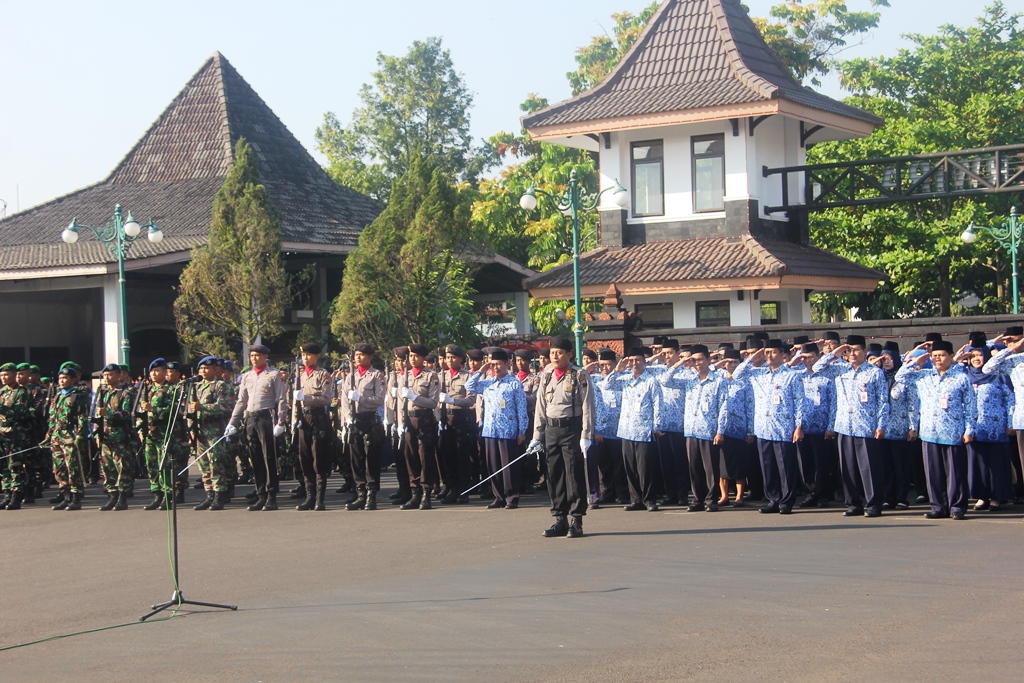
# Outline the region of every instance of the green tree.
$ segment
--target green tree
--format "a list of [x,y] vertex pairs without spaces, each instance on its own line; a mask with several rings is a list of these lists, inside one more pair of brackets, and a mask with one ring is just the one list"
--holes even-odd
[[[854,59],[838,65],[843,85],[854,94],[846,101],[884,116],[887,123],[866,139],[817,144],[808,154],[808,163],[823,163],[1018,143],[1024,136],[1024,34],[1021,30],[1021,15],[1007,13],[1001,1],[986,8],[974,27],[942,26],[936,36],[908,35],[914,46],[888,58]],[[888,206],[880,209],[836,209],[811,216],[811,237],[821,247],[888,273],[890,281],[870,295],[819,295],[814,303],[833,312],[845,306],[858,306],[864,319],[916,315],[950,315],[962,294],[974,293],[986,302],[980,312],[1006,311],[1000,302],[1011,267],[1007,256],[994,241],[983,237],[968,247],[958,237],[969,222],[992,225],[1008,214],[1011,199],[1003,195],[983,200],[930,201]]]
[[589,45],[577,49],[575,59],[577,63],[577,70],[566,74],[574,95],[584,92],[597,85],[606,77],[634,43],[660,4],[656,1],[647,6],[637,16],[627,11],[610,15],[614,22],[612,37],[607,34],[593,37]]
[[243,137],[235,145],[233,166],[214,200],[208,244],[194,247],[191,260],[182,273],[174,311],[179,338],[184,346],[194,351],[225,353],[237,343],[251,344],[261,337],[271,338],[281,332],[280,324],[298,281],[291,280],[285,270],[280,252],[280,221],[264,186],[259,183],[257,160],[251,147]]
[[389,205],[377,219],[361,233],[358,248],[349,255],[344,273],[342,290],[334,305],[332,316],[332,331],[348,345],[367,340],[383,348],[411,341],[433,345],[448,340],[472,343],[478,337],[472,302],[471,267],[459,257],[478,243],[470,216],[470,204],[475,194],[467,184],[456,186],[434,157],[413,157],[409,170],[393,184]]
[[364,84],[360,91],[361,106],[354,111],[349,127],[344,127],[333,113],[328,112],[316,133],[318,148],[328,159],[328,171],[338,183],[386,202],[393,182],[409,170],[414,159],[425,155],[434,158],[439,169],[450,176],[473,179],[486,161],[486,157],[474,158],[469,130],[472,96],[463,82],[463,76],[455,70],[449,50],[443,48],[440,38],[433,37],[422,41],[414,41],[404,58],[379,54],[372,84]]

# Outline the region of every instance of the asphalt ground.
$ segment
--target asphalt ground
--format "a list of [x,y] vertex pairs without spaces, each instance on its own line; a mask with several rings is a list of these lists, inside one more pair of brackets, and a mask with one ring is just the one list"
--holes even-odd
[[101,495],[93,485],[81,512],[55,512],[40,503],[15,512],[0,511],[0,648],[56,635],[126,623],[132,625],[0,651],[0,681],[518,681],[811,681],[1020,681],[1024,676],[1022,575],[1024,508],[969,515],[967,521],[925,520],[922,508],[884,514],[880,519],[845,518],[837,508],[767,516],[750,507],[697,514],[670,507],[654,514],[605,507],[586,515],[583,539],[541,538],[550,521],[546,495],[524,497],[520,510],[487,510],[475,496],[471,505],[404,512],[385,504],[376,512],[342,510],[343,496],[331,494],[326,512],[247,512],[237,503],[221,512],[191,510],[200,492],[189,492],[190,505],[179,511],[181,589],[187,599],[238,605],[238,612],[187,606],[169,620],[134,623],[155,603],[169,599],[174,589],[168,559],[168,514],[140,510],[149,499],[141,487],[128,512],[100,512]]

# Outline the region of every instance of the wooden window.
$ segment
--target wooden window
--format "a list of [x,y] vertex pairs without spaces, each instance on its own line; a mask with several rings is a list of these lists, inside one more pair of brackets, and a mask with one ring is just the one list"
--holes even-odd
[[724,210],[725,178],[725,164],[724,133],[715,135],[691,137],[693,195],[695,213]]
[[715,327],[729,327],[731,322],[730,315],[730,302],[727,300],[717,300],[715,301],[705,301],[696,303],[696,325],[698,328]]
[[664,183],[663,144],[661,140],[631,143],[632,207],[633,216],[649,216],[664,215]]

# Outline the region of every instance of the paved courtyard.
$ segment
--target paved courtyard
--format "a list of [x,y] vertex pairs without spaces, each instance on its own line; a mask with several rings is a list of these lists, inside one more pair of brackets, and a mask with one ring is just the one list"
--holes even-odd
[[[190,506],[180,511],[181,587],[187,599],[238,604],[237,612],[188,607],[171,619],[96,632],[0,652],[0,681],[489,681],[930,681],[934,680],[1019,681],[1024,670],[1021,507],[1003,514],[971,514],[966,522],[924,520],[920,507],[874,520],[843,517],[837,508],[766,517],[749,508],[690,514],[671,507],[657,513],[626,513],[616,506],[590,512],[582,539],[543,539],[539,533],[550,523],[544,496],[525,497],[519,511],[487,510],[482,504],[417,511],[346,512],[334,494],[328,512],[194,512]],[[92,486],[86,511],[53,513],[46,505],[0,514],[0,647],[54,635],[134,621],[173,592],[167,547],[167,514],[139,509],[149,499],[141,491],[128,512],[98,512],[99,492]]]

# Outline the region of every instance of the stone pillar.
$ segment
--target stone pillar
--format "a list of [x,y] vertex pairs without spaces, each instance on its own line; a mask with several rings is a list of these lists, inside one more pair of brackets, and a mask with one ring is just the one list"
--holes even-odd
[[525,291],[514,293],[514,300],[516,315],[516,333],[522,335],[529,334],[532,330],[532,326],[530,321],[529,304],[529,293]]
[[622,355],[626,349],[634,347],[637,341],[632,332],[636,325],[636,315],[623,309],[621,294],[616,285],[612,284],[606,292],[604,302],[604,309],[596,314],[586,314],[586,325],[589,329],[586,339],[587,347],[595,349],[604,346],[611,348],[618,354]]

